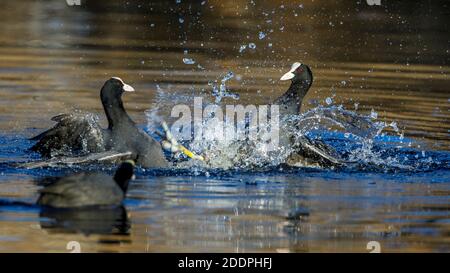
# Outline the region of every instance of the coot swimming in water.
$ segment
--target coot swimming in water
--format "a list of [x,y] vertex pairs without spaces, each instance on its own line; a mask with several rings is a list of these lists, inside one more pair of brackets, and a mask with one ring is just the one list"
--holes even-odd
[[105,82],[101,90],[100,96],[108,122],[108,128],[103,130],[91,114],[86,115],[74,114],[62,114],[51,118],[58,123],[52,128],[32,138],[32,140],[39,140],[30,150],[38,152],[45,157],[82,155],[107,151],[113,151],[119,153],[131,152],[131,159],[135,160],[138,165],[148,168],[153,167],[166,167],[168,164],[162,151],[160,143],[147,134],[142,130],[138,128],[134,122],[125,111],[121,97],[124,92],[133,92],[134,88],[124,83],[120,78],[114,77]]
[[[280,130],[280,145],[291,146],[294,151],[288,160],[290,164],[306,166],[314,165],[327,166],[332,166],[341,165],[343,162],[339,157],[333,148],[318,140],[314,140],[302,135],[295,135],[285,130]],[[280,121],[286,121],[287,116],[299,114],[303,99],[305,97],[313,82],[313,75],[311,70],[307,65],[297,62],[292,65],[290,70],[279,79],[282,81],[291,80],[291,84],[288,90],[273,103],[279,105],[280,117]]]
[[130,179],[132,178],[134,171],[134,161],[128,160],[121,164],[115,173],[114,177],[101,173],[82,173],[62,178],[40,190],[40,196],[36,203],[39,205],[57,208],[72,208],[92,206],[117,206],[121,205],[126,193]]

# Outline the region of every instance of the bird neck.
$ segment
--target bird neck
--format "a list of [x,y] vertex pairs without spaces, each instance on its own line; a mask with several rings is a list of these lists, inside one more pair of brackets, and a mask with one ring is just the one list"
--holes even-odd
[[301,107],[302,102],[307,93],[309,89],[310,85],[308,82],[302,81],[300,82],[292,82],[289,88],[276,102],[286,106],[293,108],[290,110],[293,111],[294,106],[296,109],[294,114],[297,114]]
[[309,83],[305,81],[301,81],[299,82],[292,82],[288,90],[285,95],[286,95],[292,100],[301,105],[301,103],[303,99],[306,95],[310,87]]
[[128,188],[129,182],[130,179],[126,179],[119,174],[116,173],[114,177],[114,179],[118,186],[121,188],[124,193],[126,193]]
[[127,123],[130,124],[134,124],[134,123],[128,115],[124,108],[121,98],[114,98],[104,101],[103,100],[103,104],[104,110],[108,120],[108,129],[112,130],[121,124]]

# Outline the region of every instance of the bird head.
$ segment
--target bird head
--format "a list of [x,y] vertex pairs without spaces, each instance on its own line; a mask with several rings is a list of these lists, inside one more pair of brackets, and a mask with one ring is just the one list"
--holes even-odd
[[298,62],[296,62],[290,67],[292,68],[279,79],[282,81],[291,80],[293,84],[294,83],[307,84],[308,86],[312,85],[313,79],[313,77],[311,69],[306,65]]
[[126,92],[133,92],[135,91],[133,87],[123,82],[123,80],[117,77],[113,77],[106,81],[101,90],[101,97],[104,102],[119,98],[120,98],[123,93]]

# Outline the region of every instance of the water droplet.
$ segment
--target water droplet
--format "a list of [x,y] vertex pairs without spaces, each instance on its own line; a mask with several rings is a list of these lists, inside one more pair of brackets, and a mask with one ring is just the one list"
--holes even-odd
[[234,77],[234,73],[231,71],[229,71],[224,77],[221,81],[223,82],[227,81],[232,78]]
[[328,104],[326,105],[331,105],[333,102],[332,98],[328,97],[325,99],[325,102]]
[[266,34],[264,32],[260,31],[258,36],[260,40],[264,39],[266,36]]
[[254,43],[249,43],[248,46],[250,49],[256,49],[256,44]]
[[247,45],[241,45],[239,51],[239,53],[242,53],[247,47]]
[[180,24],[184,23],[184,19],[180,17],[179,19],[179,23],[182,23]]
[[378,113],[373,110],[375,109],[372,109],[370,115],[371,118],[373,119],[377,119],[378,115]]
[[396,132],[400,131],[399,130],[396,122],[394,121],[393,120],[390,124],[390,127]]
[[186,64],[190,65],[195,64],[195,61],[193,59],[189,58],[183,58],[183,63]]
[[208,84],[213,86],[212,94],[215,98],[215,102],[216,104],[220,103],[223,98],[228,97],[235,99],[239,99],[239,94],[234,93],[230,93],[227,89],[226,85],[226,81],[227,81],[234,77],[234,72],[230,71],[219,81],[221,82],[219,86],[215,84],[212,83]]

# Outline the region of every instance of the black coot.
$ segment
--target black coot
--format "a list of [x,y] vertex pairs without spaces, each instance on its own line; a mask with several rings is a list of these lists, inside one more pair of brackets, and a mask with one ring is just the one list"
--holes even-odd
[[[296,165],[308,166],[312,165],[327,166],[333,166],[340,165],[343,163],[333,148],[318,140],[313,140],[305,136],[294,136],[285,130],[280,130],[280,145],[292,146],[295,151],[291,156],[289,160],[291,162],[295,162]],[[311,70],[307,65],[297,62],[292,65],[290,70],[279,79],[283,81],[291,80],[291,84],[288,90],[273,103],[279,105],[280,117],[280,121],[284,120],[290,115],[299,115],[302,103],[302,102],[313,82],[313,75]]]
[[39,205],[57,208],[76,208],[94,206],[117,206],[121,205],[126,193],[130,179],[132,178],[134,171],[134,161],[128,160],[121,164],[113,177],[100,173],[82,173],[62,178],[40,190],[40,195],[37,204]]
[[127,84],[125,84],[120,78],[114,77],[105,82],[101,90],[100,96],[108,122],[108,129],[102,129],[92,114],[83,115],[74,113],[70,114],[64,114],[53,117],[52,120],[58,122],[54,127],[32,138],[32,140],[39,140],[30,150],[38,152],[44,157],[65,156],[76,156],[108,151],[120,153],[131,152],[131,157],[139,165],[146,168],[155,167],[165,167],[169,165],[164,156],[160,143],[140,129],[135,124],[125,111],[121,97],[124,92],[131,92],[135,90]]

